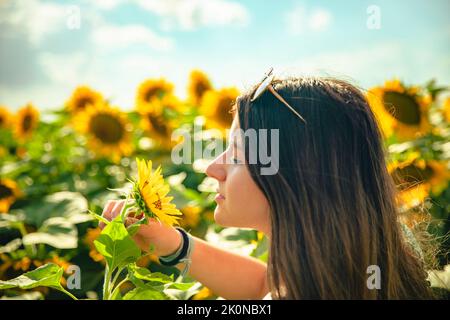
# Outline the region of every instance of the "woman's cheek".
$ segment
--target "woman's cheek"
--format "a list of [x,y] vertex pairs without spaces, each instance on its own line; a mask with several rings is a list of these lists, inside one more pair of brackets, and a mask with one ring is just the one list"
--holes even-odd
[[252,193],[253,186],[251,185],[253,182],[250,177],[245,173],[245,167],[238,167],[228,173],[227,180],[227,188],[225,196],[225,200],[228,217],[230,222],[237,227],[253,227],[254,220],[255,198],[255,194]]

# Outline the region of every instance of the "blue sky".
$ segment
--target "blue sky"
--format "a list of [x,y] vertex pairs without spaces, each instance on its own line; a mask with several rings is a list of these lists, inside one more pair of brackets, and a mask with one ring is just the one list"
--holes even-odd
[[[420,84],[434,77],[442,84],[450,84],[450,22],[448,16],[450,5],[448,0],[379,1],[349,0],[284,1],[180,0],[108,0],[87,1],[2,0],[0,7],[0,103],[14,110],[31,101],[40,109],[59,108],[78,84],[86,84],[104,93],[114,104],[126,109],[132,108],[137,85],[146,78],[165,77],[174,82],[178,96],[184,97],[189,71],[196,67],[208,73],[215,87],[233,86],[244,89],[258,80],[268,67],[273,66],[279,75],[329,75],[347,79],[365,89],[395,76],[409,83]],[[366,22],[373,17],[367,10],[372,5],[379,11],[380,29],[369,29]],[[79,12],[80,28],[70,29],[68,23],[76,21]]]

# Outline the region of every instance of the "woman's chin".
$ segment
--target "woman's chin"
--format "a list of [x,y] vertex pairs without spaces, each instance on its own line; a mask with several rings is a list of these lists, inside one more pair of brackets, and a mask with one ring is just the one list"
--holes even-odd
[[214,219],[217,224],[224,227],[228,227],[229,225],[227,222],[225,210],[218,205],[215,209],[214,214]]

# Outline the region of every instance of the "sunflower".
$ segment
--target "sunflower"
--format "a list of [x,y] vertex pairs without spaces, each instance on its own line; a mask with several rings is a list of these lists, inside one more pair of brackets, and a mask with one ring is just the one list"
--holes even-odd
[[214,295],[214,293],[208,288],[204,286],[201,290],[192,297],[192,300],[206,300],[213,297]]
[[21,196],[21,193],[16,183],[13,181],[9,179],[0,179],[0,213],[6,213],[8,212],[11,205],[15,202],[17,198]]
[[169,186],[164,182],[160,166],[152,173],[152,162],[150,159],[147,163],[145,160],[136,159],[138,170],[138,178],[133,187],[132,195],[140,211],[144,212],[147,217],[156,218],[163,223],[170,226],[175,224],[179,225],[178,220],[182,214],[171,201],[174,198],[167,195],[170,190]]
[[149,79],[145,81],[139,86],[136,98],[136,105],[139,109],[142,105],[146,105],[156,99],[162,99],[166,95],[171,95],[173,92],[173,85],[162,78],[158,79]]
[[428,117],[428,112],[431,102],[431,97],[420,95],[417,87],[406,87],[398,80],[386,81],[384,87],[377,87],[370,89],[367,95],[368,102],[378,119],[382,130],[387,138],[395,133],[399,139],[403,140],[414,139],[428,132],[431,127]]
[[399,162],[397,161],[388,165],[388,170],[397,186],[399,190],[398,199],[401,206],[405,209],[410,209],[422,203],[431,193],[437,196],[446,188],[450,175],[448,169],[448,164],[446,161],[428,160],[420,159],[417,153],[413,153],[407,160]]
[[199,70],[193,70],[190,74],[189,78],[188,87],[188,97],[190,102],[194,105],[199,105],[203,96],[205,92],[212,89],[212,86],[209,79],[206,74]]
[[184,228],[195,228],[199,224],[200,218],[200,214],[202,210],[201,208],[197,206],[187,205],[181,209],[182,214],[183,212],[183,217],[181,221],[180,220],[180,225]]
[[445,120],[450,123],[450,97],[447,97],[444,103],[443,112]]
[[19,110],[15,118],[15,134],[18,139],[23,140],[30,137],[34,129],[37,127],[39,119],[39,113],[37,109],[30,103],[20,109]]
[[0,106],[0,129],[5,129],[10,127],[12,123],[13,118],[11,114],[7,108],[3,106]]
[[87,86],[78,86],[74,91],[70,99],[66,103],[66,109],[71,112],[75,114],[86,109],[90,105],[96,105],[105,101],[100,93],[92,89]]
[[141,116],[141,125],[144,130],[148,132],[149,136],[154,139],[158,143],[160,147],[170,149],[173,144],[171,137],[173,130],[177,128],[177,123],[176,119],[178,115],[184,111],[182,103],[173,95],[167,95],[160,99],[155,99],[147,104],[140,104],[138,107],[138,111]]
[[210,90],[206,92],[203,96],[199,112],[206,117],[207,121],[206,125],[211,128],[212,127],[219,129],[223,132],[231,125],[233,118],[232,114],[230,112],[233,105],[235,101],[239,94],[239,91],[235,88],[225,88],[217,91],[215,90]]
[[100,254],[97,250],[94,244],[94,241],[100,236],[101,230],[101,229],[97,227],[98,228],[89,228],[87,231],[83,241],[88,247],[89,249],[89,256],[96,262],[103,262],[105,261],[103,255]]
[[131,138],[130,132],[131,130],[131,125],[128,120],[126,114],[122,113],[118,108],[112,107],[105,103],[101,103],[97,105],[89,105],[84,112],[79,112],[74,122],[77,129],[88,136],[88,141],[91,149],[101,156],[111,156],[115,162],[120,161],[121,156],[126,156],[132,153]]

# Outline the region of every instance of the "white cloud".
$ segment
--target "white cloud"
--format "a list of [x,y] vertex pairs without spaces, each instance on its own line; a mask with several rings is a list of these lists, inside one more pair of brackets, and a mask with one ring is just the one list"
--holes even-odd
[[[375,45],[347,50],[328,52],[311,56],[305,56],[300,60],[288,65],[281,65],[276,69],[284,76],[294,75],[313,76],[332,76],[350,80],[356,82],[361,86],[369,87],[393,77],[400,77],[407,82],[416,83],[424,82],[437,75],[440,81],[448,81],[449,77],[443,75],[442,70],[448,70],[450,63],[450,58],[444,59],[433,59],[427,50],[417,50],[413,52],[400,43],[386,42]],[[422,67],[416,62],[425,60],[433,62]],[[416,68],[410,68],[415,64]]]
[[126,1],[122,0],[96,0],[94,1],[89,1],[89,3],[90,3],[101,9],[108,10],[109,10],[113,9],[122,4]]
[[244,26],[248,24],[249,20],[249,14],[246,8],[237,2],[224,0],[138,0],[138,4],[144,9],[149,11],[161,17],[162,21],[161,23],[166,29],[177,28],[184,30],[193,30],[205,26],[216,26],[227,25]]
[[147,46],[156,50],[165,51],[172,49],[174,45],[172,39],[158,35],[153,31],[145,26],[136,24],[130,25],[115,25],[105,24],[97,27],[92,31],[92,41],[98,46],[117,48],[134,44],[144,44]]
[[318,9],[311,13],[312,14],[309,20],[309,25],[312,30],[323,30],[327,28],[330,24],[332,19],[332,16],[330,12],[322,9]]
[[248,24],[250,19],[249,13],[245,6],[235,1],[225,0],[100,0],[98,1],[90,1],[89,3],[99,9],[110,10],[124,4],[135,4],[144,9],[160,17],[160,24],[163,29],[168,30],[176,28],[183,30],[193,30],[207,26],[221,26],[225,25],[244,26]]
[[56,83],[69,85],[70,86],[76,85],[83,73],[86,69],[85,66],[88,60],[87,55],[81,52],[78,52],[70,54],[56,54],[49,52],[44,52],[39,55],[38,62],[50,80]]
[[331,25],[332,19],[332,14],[328,11],[322,8],[318,8],[307,10],[304,6],[299,5],[285,15],[285,21],[288,32],[294,35],[299,35],[311,31],[320,31],[325,30]]
[[29,40],[34,45],[39,45],[44,36],[54,33],[66,28],[67,10],[68,6],[45,2],[41,2],[37,0],[16,0],[14,1],[6,1],[1,4],[2,15],[0,17],[0,23],[22,29],[25,33]]

